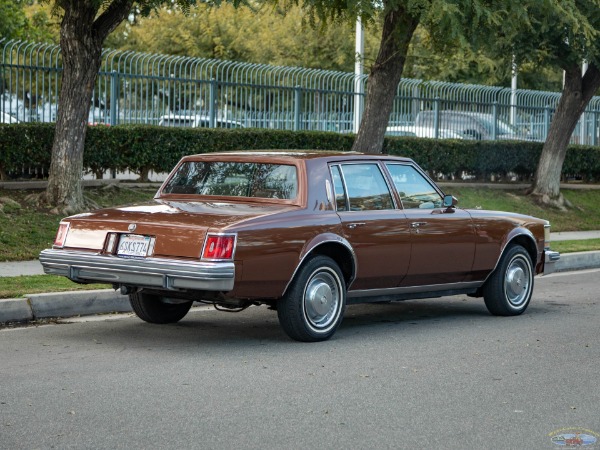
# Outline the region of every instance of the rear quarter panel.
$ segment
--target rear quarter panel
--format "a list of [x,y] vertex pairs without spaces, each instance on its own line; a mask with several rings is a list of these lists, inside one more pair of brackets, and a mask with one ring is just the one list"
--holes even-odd
[[282,295],[302,260],[309,245],[319,236],[330,232],[340,236],[342,232],[339,218],[333,209],[327,194],[327,183],[329,178],[326,160],[307,160],[305,169],[308,176],[300,178],[299,192],[305,201],[296,209],[269,216],[252,219],[227,231],[235,231],[238,235],[236,254],[236,271],[241,274],[237,277],[234,289],[229,295],[241,298],[277,298]]

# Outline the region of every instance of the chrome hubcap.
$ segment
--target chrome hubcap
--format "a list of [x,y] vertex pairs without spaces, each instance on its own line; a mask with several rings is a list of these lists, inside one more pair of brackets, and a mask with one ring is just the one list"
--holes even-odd
[[305,315],[311,326],[317,328],[321,331],[331,325],[335,320],[339,308],[340,300],[340,291],[337,277],[330,273],[323,271],[319,271],[312,276],[306,287],[304,297],[304,303]]
[[531,269],[527,260],[522,257],[517,257],[512,260],[507,269],[504,285],[508,301],[514,306],[517,307],[523,304],[528,299],[531,282]]

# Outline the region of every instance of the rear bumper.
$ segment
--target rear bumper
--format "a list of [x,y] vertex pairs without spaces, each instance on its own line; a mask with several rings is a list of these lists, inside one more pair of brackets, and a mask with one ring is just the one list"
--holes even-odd
[[544,269],[543,273],[548,274],[552,273],[556,271],[556,264],[560,259],[560,253],[555,251],[546,250],[544,253]]
[[76,282],[86,282],[103,283],[172,290],[195,290],[227,292],[233,289],[235,272],[234,262],[207,262],[156,258],[134,259],[126,259],[113,256],[86,252],[50,249],[41,252],[39,258],[45,273],[50,274],[64,276]]

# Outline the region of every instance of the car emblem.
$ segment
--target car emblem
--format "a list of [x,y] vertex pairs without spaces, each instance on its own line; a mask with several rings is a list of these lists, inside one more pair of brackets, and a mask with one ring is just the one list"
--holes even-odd
[[129,232],[133,232],[135,231],[137,226],[135,225],[137,224],[131,224],[128,226],[128,230]]

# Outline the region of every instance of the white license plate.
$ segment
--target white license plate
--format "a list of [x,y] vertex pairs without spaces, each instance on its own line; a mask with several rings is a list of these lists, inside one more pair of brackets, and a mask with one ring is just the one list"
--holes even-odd
[[117,255],[122,257],[139,258],[143,258],[147,256],[148,250],[150,243],[150,237],[146,236],[129,234],[121,235],[117,251]]

